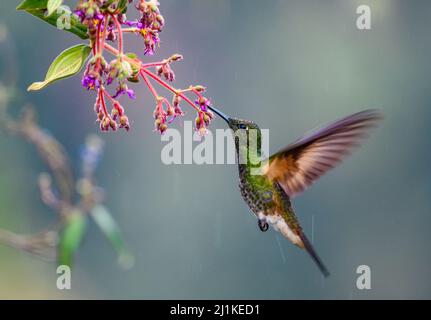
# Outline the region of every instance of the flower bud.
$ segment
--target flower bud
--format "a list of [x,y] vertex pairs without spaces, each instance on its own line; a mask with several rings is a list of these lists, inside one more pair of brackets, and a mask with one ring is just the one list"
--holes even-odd
[[167,111],[167,116],[174,116],[175,114],[175,110],[173,106],[168,106],[167,110],[166,113]]
[[127,125],[129,124],[129,120],[127,116],[124,115],[120,117],[120,125],[123,126]]
[[195,86],[194,88],[196,91],[201,93],[206,91],[206,87],[199,85]]
[[101,131],[108,131],[110,126],[110,119],[107,117],[103,118],[103,119],[100,124]]
[[110,126],[113,131],[117,131],[117,123],[113,120],[110,121]]
[[128,117],[124,115],[122,116],[121,116],[119,121],[120,123],[120,128],[124,128],[127,132],[128,131],[130,130],[130,126]]
[[160,24],[162,27],[165,23],[165,21],[163,16],[159,14],[159,15],[156,16],[156,19]]
[[162,31],[160,30],[161,26],[159,23],[160,22],[155,21],[152,26],[155,30]]
[[183,110],[181,109],[179,105],[175,107],[175,115],[176,117],[181,116],[185,115],[184,114]]
[[201,105],[205,105],[207,101],[207,99],[203,97],[201,97],[198,99],[198,103]]
[[201,122],[202,124],[201,119],[199,115],[197,118],[196,116],[195,122],[196,128],[200,128],[201,126]]
[[86,12],[86,18],[89,19],[93,18],[95,12],[93,8],[88,8]]
[[163,73],[163,67],[162,66],[158,66],[156,69],[158,75],[161,76]]
[[157,130],[163,135],[166,131],[168,128],[168,126],[164,123],[163,123],[159,125]]
[[183,56],[179,54],[176,54],[172,55],[169,59],[169,60],[174,62],[178,61],[183,60]]
[[113,107],[118,110],[120,116],[122,116],[124,112],[124,109],[118,101],[115,101]]
[[206,125],[209,125],[211,118],[207,115],[209,114],[205,114],[203,118]]
[[175,94],[177,95],[174,95],[172,103],[174,107],[178,107],[182,99],[179,95]]
[[112,119],[115,120],[118,118],[119,114],[119,113],[118,109],[114,108],[113,110],[112,108],[111,115]]

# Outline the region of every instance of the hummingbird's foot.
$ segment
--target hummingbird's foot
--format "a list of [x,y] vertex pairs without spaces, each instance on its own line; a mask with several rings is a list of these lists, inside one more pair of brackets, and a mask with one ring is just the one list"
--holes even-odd
[[264,232],[268,231],[269,227],[269,225],[265,220],[261,219],[258,220],[258,225],[261,231]]

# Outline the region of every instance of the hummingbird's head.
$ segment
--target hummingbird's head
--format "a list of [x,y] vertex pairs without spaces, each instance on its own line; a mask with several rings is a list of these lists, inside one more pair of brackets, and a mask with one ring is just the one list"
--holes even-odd
[[229,127],[231,129],[236,133],[239,131],[244,131],[244,134],[245,133],[252,129],[259,130],[259,128],[257,124],[252,121],[240,119],[232,118],[228,116],[219,110],[209,105],[209,109],[215,113],[224,120],[225,120]]
[[250,131],[248,130],[255,129],[259,129],[259,127],[252,121],[240,119],[233,118],[229,118],[229,120],[228,124],[231,129],[235,132],[236,132],[239,130]]
[[232,131],[235,141],[236,150],[238,154],[246,151],[250,148],[256,149],[257,154],[260,154],[261,144],[261,132],[257,124],[251,121],[247,120],[232,118],[226,115],[222,112],[215,108],[209,105],[209,109],[215,113],[224,120],[226,121],[229,127]]
[[224,120],[225,120],[232,131],[235,143],[235,147],[239,164],[250,166],[257,166],[260,171],[261,163],[261,145],[262,141],[261,132],[257,124],[251,121],[233,118],[229,117],[217,109],[209,105],[208,108]]

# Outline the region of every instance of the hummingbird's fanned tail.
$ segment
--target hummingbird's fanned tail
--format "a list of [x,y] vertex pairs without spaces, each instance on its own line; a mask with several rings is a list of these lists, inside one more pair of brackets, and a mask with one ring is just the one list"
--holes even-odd
[[331,274],[329,272],[317,254],[312,245],[302,230],[298,234],[302,241],[304,246],[305,251],[306,250],[317,265],[320,270],[325,277],[327,277]]

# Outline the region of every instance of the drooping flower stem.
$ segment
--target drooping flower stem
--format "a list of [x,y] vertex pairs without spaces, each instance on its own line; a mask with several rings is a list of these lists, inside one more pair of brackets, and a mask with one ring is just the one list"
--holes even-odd
[[107,119],[110,119],[110,116],[107,109],[104,97],[105,96],[104,93],[105,91],[103,87],[101,87],[99,91],[99,99],[102,110],[102,111],[104,115]]
[[184,95],[182,91],[174,88],[156,76],[155,74],[144,68],[142,68],[141,71],[141,75],[145,76],[146,75],[150,76],[152,78],[156,81],[162,86],[176,95],[180,96],[180,97],[196,110],[199,111],[201,110],[185,95]]
[[[124,52],[123,43],[123,31],[121,27],[121,25],[115,15],[111,15],[111,17],[115,25],[118,32],[118,45],[119,55],[122,56],[123,56]],[[106,30],[107,28],[105,27],[104,29]]]
[[[109,19],[109,16],[105,16],[104,20],[103,21],[103,26],[100,22],[100,28],[103,28],[103,32],[99,40],[101,42],[99,45],[99,54],[101,55],[103,54],[104,46],[104,45],[106,41],[107,31],[107,27]],[[99,30],[98,36],[100,36],[100,29]]]
[[152,85],[147,76],[145,73],[142,72],[140,73],[145,82],[149,89],[152,94],[156,100],[160,97],[159,96],[155,89]]

